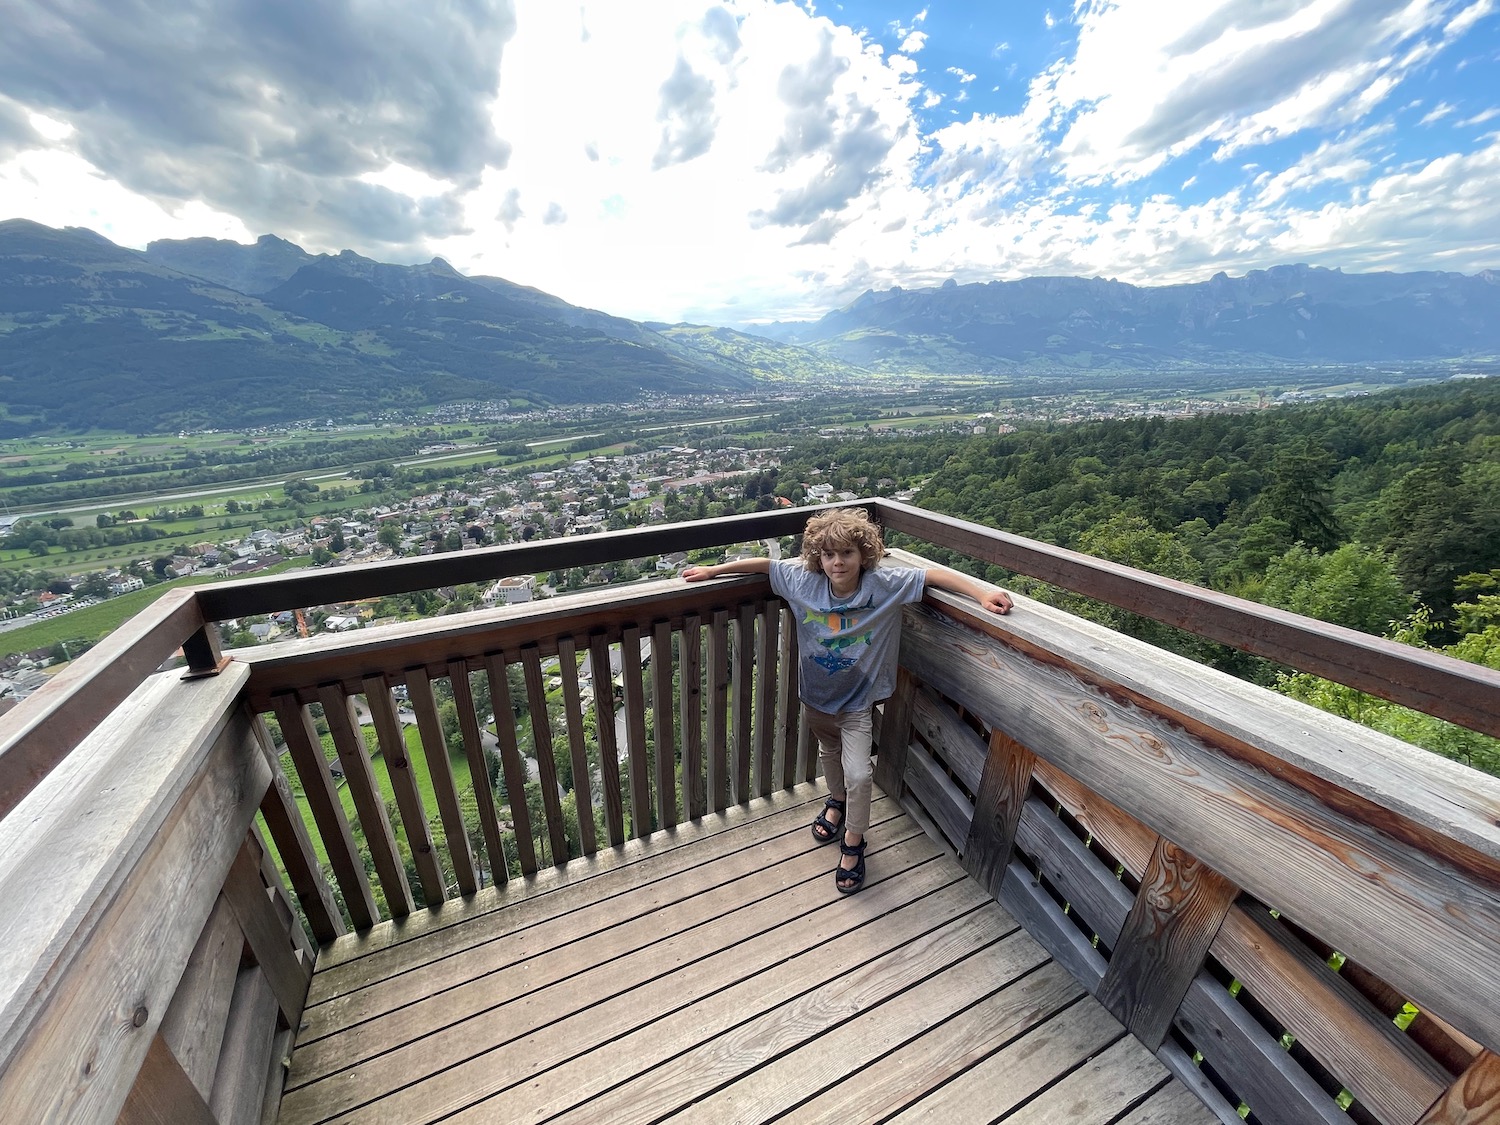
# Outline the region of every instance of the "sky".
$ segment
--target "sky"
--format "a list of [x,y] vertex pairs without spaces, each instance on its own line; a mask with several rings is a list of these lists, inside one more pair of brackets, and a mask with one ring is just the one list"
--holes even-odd
[[7,0],[0,30],[0,217],[90,228],[124,246],[199,235],[247,242],[271,232],[316,253],[349,249],[384,262],[416,263],[440,256],[463,273],[497,276],[630,319],[733,325],[816,318],[868,291],[1048,275],[1106,277],[1141,285],[1176,284],[1298,261],[1348,272],[1500,269],[1500,0],[931,0],[927,2],[766,0]]

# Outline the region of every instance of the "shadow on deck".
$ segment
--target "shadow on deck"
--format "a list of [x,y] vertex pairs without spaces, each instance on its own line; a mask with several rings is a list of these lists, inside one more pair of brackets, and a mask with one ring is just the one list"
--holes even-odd
[[805,785],[543,874],[524,888],[493,890],[336,942],[319,956],[281,1107],[285,1125],[331,1121],[771,1121],[789,1113],[804,1121],[1210,1122],[1209,1112],[891,800],[876,795],[867,887],[854,897],[836,894],[831,873],[838,852],[813,844],[808,828],[820,797],[818,785]]

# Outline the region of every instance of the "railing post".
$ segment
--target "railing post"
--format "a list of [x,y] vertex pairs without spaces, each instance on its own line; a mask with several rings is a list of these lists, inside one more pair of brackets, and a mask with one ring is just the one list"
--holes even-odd
[[907,751],[911,735],[912,717],[912,706],[917,680],[902,666],[898,671],[897,687],[885,704],[879,727],[875,780],[880,789],[889,796],[899,800],[903,793]]
[[1097,994],[1100,1001],[1153,1051],[1160,1046],[1221,925],[1239,890],[1233,883],[1165,838],[1159,840]]
[[219,631],[216,622],[207,622],[184,641],[182,650],[188,666],[182,678],[190,679],[219,674],[230,658],[223,656]]
[[1419,1125],[1463,1125],[1494,1120],[1500,1113],[1500,1056],[1487,1050],[1481,1052],[1477,1058],[1420,1120]]
[[964,869],[994,896],[998,896],[1011,856],[1037,758],[1029,749],[1000,731],[994,731],[989,742],[989,750],[974,803],[974,813],[962,858]]

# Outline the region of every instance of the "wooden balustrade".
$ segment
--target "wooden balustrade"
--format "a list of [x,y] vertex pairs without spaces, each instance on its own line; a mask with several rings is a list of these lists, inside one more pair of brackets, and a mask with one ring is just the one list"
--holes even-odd
[[[252,709],[275,719],[351,927],[362,931],[383,917],[404,918],[419,900],[428,906],[617,844],[791,785],[814,769],[800,740],[799,706],[781,670],[795,668],[793,629],[764,577],[690,587],[671,581],[468,614],[444,630],[427,621],[365,630],[356,638],[325,637],[264,646],[236,655],[251,671],[247,694]],[[267,825],[280,854],[297,853],[300,871],[317,871],[316,846],[283,817]],[[299,887],[317,941],[330,941],[340,929],[325,910],[312,914],[329,893],[315,878]],[[452,748],[440,717],[439,694],[454,705],[459,747]],[[481,676],[490,706],[478,711],[470,674]],[[368,714],[373,741],[361,736],[359,714]],[[539,800],[530,808],[523,794],[534,779]],[[319,741],[318,715],[327,729],[331,755]],[[388,778],[389,808],[377,772]],[[392,692],[404,690],[406,713]]]
[[[817,767],[797,705],[795,629],[764,578],[649,584],[219,654],[212,622],[249,613],[791,534],[809,514],[799,510],[176,591],[91,652],[0,725],[0,881],[12,910],[0,927],[0,1103],[32,1120],[67,1111],[88,1119],[237,1121],[257,1115],[303,1002],[314,942],[332,957],[378,942],[383,918],[422,928],[425,908],[466,896],[465,911],[504,898],[495,888],[813,777]],[[1243,1102],[1260,1121],[1462,1122],[1498,1112],[1500,1091],[1500,782],[1035,603],[998,619],[965,600],[933,592],[906,615],[898,690],[879,715],[877,777],[1094,995],[1229,1123]],[[870,501],[885,526],[1485,731],[1500,734],[1500,674],[900,505]],[[152,672],[180,647],[190,676]]]
[[1262,1121],[1460,1122],[1500,1110],[1494,1060],[1500,1035],[1500,782],[1029,601],[1002,620],[939,593],[944,614],[926,606],[907,610],[900,685],[881,722],[878,778],[887,792],[905,794],[961,855],[966,867],[1141,1040],[1228,1121],[1243,1102]]

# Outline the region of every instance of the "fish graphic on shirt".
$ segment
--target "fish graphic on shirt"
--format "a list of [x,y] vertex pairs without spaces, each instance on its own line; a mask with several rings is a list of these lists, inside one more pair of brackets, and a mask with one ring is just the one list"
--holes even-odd
[[836,607],[827,611],[819,612],[807,611],[803,619],[804,623],[813,623],[821,625],[834,634],[842,634],[857,628],[862,618],[850,615],[850,607]]
[[820,666],[830,675],[855,667],[856,661],[850,658],[844,657],[835,651],[826,651],[812,657],[813,662]]
[[833,652],[841,652],[845,649],[858,644],[869,644],[872,640],[872,633],[868,631],[860,634],[846,634],[831,636],[820,641],[823,647]]

